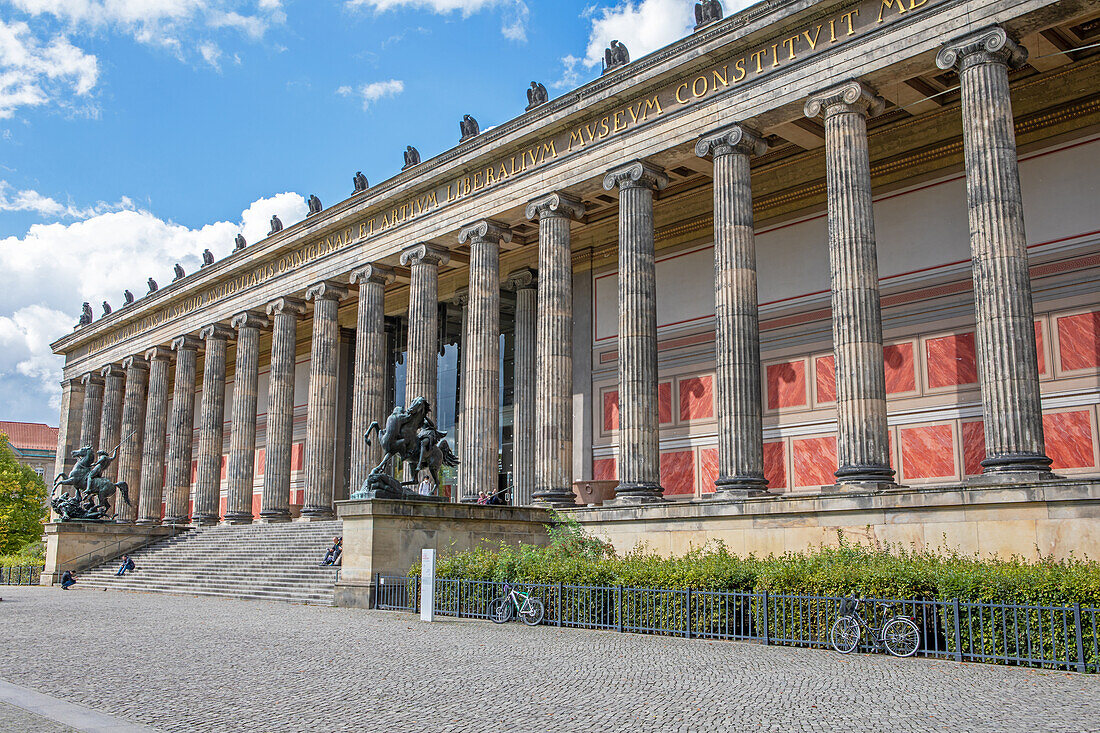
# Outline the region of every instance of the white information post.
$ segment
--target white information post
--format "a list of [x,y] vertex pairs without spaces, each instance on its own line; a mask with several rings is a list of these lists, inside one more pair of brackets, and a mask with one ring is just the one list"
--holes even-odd
[[434,621],[434,586],[435,572],[436,550],[432,549],[422,549],[421,562],[420,595],[420,620],[430,622]]

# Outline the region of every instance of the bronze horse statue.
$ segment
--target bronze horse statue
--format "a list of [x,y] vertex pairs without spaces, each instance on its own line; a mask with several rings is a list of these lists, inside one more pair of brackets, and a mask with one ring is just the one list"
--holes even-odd
[[454,467],[458,465],[458,460],[451,450],[446,438],[446,433],[439,431],[428,416],[430,405],[426,399],[419,397],[412,402],[407,411],[397,406],[387,419],[383,430],[376,420],[368,428],[365,434],[366,445],[370,447],[372,432],[377,434],[384,454],[382,459],[370,474],[388,474],[390,461],[395,457],[413,465],[414,475],[423,469],[429,470],[436,488],[440,485],[439,468],[444,465]]
[[118,448],[112,454],[105,451],[94,452],[91,447],[86,445],[71,454],[78,459],[69,474],[59,473],[55,479],[52,493],[56,493],[57,488],[63,486],[72,486],[75,490],[75,496],[71,497],[66,493],[51,502],[58,514],[67,520],[94,520],[103,518],[110,510],[109,498],[117,489],[126,505],[131,504],[128,494],[128,486],[125,481],[113,482],[101,475],[117,456]]

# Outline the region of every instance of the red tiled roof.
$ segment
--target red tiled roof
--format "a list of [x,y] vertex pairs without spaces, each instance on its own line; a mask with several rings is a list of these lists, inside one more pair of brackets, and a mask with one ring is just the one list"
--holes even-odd
[[11,445],[16,448],[34,450],[56,450],[58,437],[58,428],[39,423],[14,422],[0,421],[0,433],[7,435]]

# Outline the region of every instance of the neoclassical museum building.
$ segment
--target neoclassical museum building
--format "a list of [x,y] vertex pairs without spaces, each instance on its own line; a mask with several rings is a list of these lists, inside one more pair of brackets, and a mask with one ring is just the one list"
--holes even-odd
[[551,100],[540,85],[515,90],[516,117],[485,132],[464,119],[460,143],[435,155],[408,149],[402,172],[373,186],[357,175],[354,193],[274,232],[78,328],[52,345],[65,359],[58,462],[82,444],[107,449],[123,440],[113,477],[127,482],[134,505],[118,508],[118,522],[204,525],[330,518],[381,456],[362,437],[368,426],[419,396],[430,401],[438,428],[448,431],[461,465],[445,475],[445,492],[461,503],[506,486],[512,503],[575,506],[576,517],[618,541],[644,540],[667,552],[716,536],[740,550],[795,548],[845,530],[883,540],[985,551],[1100,552],[1100,454],[1100,5],[1086,0],[767,0],[723,19],[705,2],[694,33],[640,59],[613,48],[600,78]]

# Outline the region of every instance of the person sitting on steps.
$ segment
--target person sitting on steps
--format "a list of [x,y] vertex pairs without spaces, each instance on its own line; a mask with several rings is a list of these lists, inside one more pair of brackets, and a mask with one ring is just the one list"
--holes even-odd
[[61,580],[61,586],[63,590],[67,590],[76,583],[76,579],[71,570],[66,570],[63,574]]
[[327,550],[324,560],[319,564],[323,566],[340,565],[342,554],[342,537],[333,537],[333,545]]
[[135,564],[129,555],[124,555],[120,566],[116,574],[118,576],[122,576],[127,572],[134,571],[136,567]]

